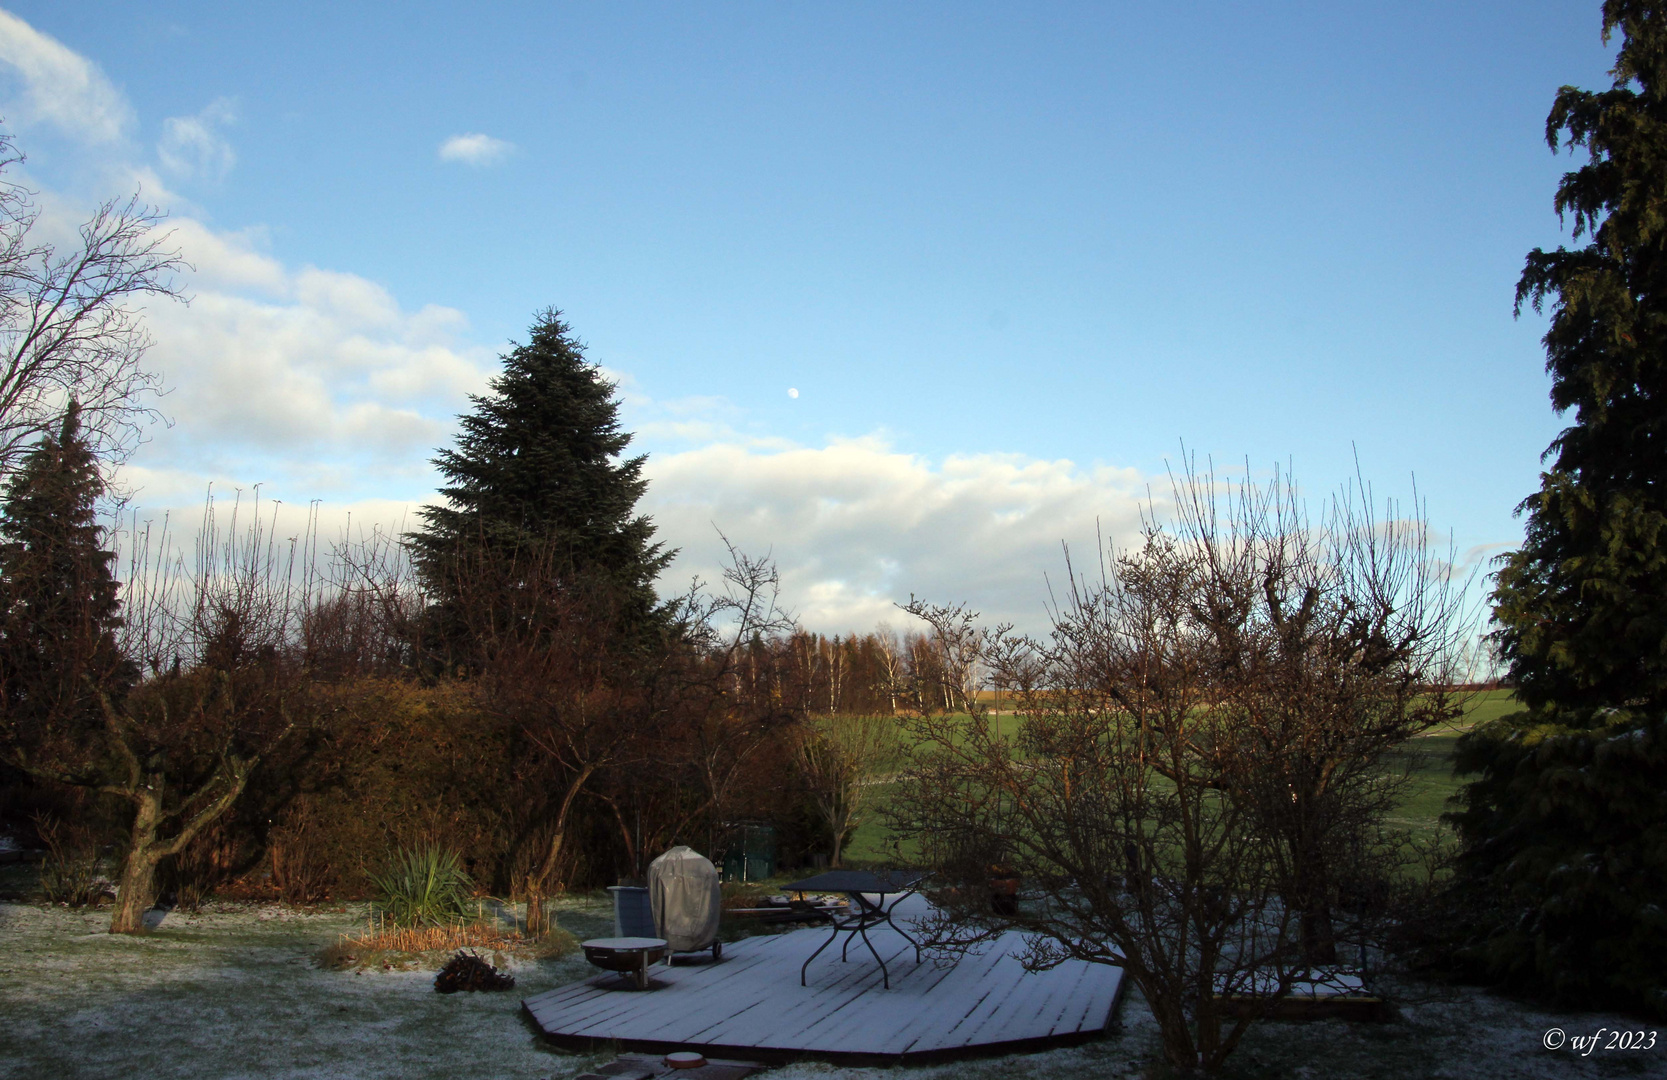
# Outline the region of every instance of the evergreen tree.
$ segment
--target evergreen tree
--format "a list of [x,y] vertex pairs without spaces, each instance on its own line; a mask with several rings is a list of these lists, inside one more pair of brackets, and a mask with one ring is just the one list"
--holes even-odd
[[7,483],[0,513],[0,686],[8,734],[35,742],[52,735],[72,736],[75,726],[97,722],[94,689],[120,691],[136,674],[118,651],[113,633],[119,622],[118,586],[111,571],[115,556],[103,548],[103,532],[97,522],[97,502],[105,490],[98,462],[80,427],[80,408],[72,400],[58,435],[42,439]]
[[443,614],[461,602],[462,576],[480,574],[512,560],[535,560],[545,572],[606,585],[621,613],[634,620],[646,620],[658,603],[651,584],[673,555],[653,541],[653,522],[634,510],[648,483],[640,476],[645,457],[621,458],[632,438],[619,427],[616,388],[585,355],[557,310],[549,309],[538,315],[526,344],[513,348],[486,396],[471,397],[475,411],[462,417],[456,449],[442,450],[434,461],[450,484],[440,490],[446,504],[423,509],[424,528],[407,537],[418,573],[441,612],[442,637],[456,634],[457,619]]
[[1525,544],[1503,560],[1494,592],[1497,644],[1527,710],[1478,730],[1461,742],[1459,768],[1480,776],[1463,794],[1465,810],[1452,816],[1463,838],[1465,880],[1483,912],[1468,953],[1490,972],[1587,1002],[1605,999],[1667,1011],[1667,920],[1658,904],[1667,889],[1667,752],[1661,718],[1667,706],[1667,8],[1647,0],[1609,0],[1602,6],[1605,38],[1619,28],[1622,41],[1608,91],[1561,88],[1547,121],[1547,142],[1584,148],[1590,161],[1562,177],[1555,205],[1585,247],[1531,252],[1518,286],[1518,305],[1552,303],[1546,346],[1554,406],[1575,418],[1551,445],[1540,490],[1518,508],[1527,515]]

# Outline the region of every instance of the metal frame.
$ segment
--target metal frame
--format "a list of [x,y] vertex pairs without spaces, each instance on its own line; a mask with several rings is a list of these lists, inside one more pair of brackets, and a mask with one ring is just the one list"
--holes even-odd
[[869,902],[864,892],[846,892],[856,910],[855,914],[833,918],[833,929],[829,939],[825,941],[801,965],[801,986],[807,986],[806,975],[810,962],[836,940],[842,931],[849,933],[841,953],[841,962],[847,962],[849,945],[859,934],[881,968],[884,988],[889,989],[889,972],[885,963],[866,934],[867,928],[885,923],[915,947],[917,965],[921,960],[921,946],[915,939],[895,923],[890,914],[902,900],[917,891],[919,879],[903,888],[888,906],[884,901],[890,890],[867,890],[880,896],[880,903],[876,904]]

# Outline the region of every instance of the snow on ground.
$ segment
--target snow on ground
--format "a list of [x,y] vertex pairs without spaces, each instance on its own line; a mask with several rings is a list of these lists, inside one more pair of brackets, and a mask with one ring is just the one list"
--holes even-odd
[[[608,1055],[573,1056],[545,1046],[520,1012],[520,997],[588,976],[583,957],[514,962],[517,989],[504,994],[435,994],[430,971],[335,972],[315,966],[318,949],[362,925],[363,909],[309,912],[273,906],[216,906],[201,914],[169,913],[155,933],[138,938],[107,934],[108,913],[0,904],[0,1076],[52,1080],[130,1076],[216,1080],[247,1077],[531,1080],[568,1077],[594,1067]],[[1557,1013],[1534,1009],[1472,989],[1444,991],[1409,984],[1398,991],[1402,1019],[1382,1025],[1332,1021],[1260,1024],[1231,1059],[1228,1075],[1247,1079],[1269,1077],[1520,1080],[1667,1075],[1667,1029],[1653,1051],[1545,1049],[1540,1042],[1550,1027],[1584,1037],[1602,1028],[1651,1031],[1649,1025],[1614,1015]],[[1038,1080],[1161,1075],[1155,1025],[1137,994],[1120,1009],[1120,1031],[1100,1042],[1042,1053],[909,1069],[859,1069],[809,1062],[771,1070],[768,1080],[984,1080]],[[581,938],[611,934],[611,911],[601,897],[564,900],[558,920]]]

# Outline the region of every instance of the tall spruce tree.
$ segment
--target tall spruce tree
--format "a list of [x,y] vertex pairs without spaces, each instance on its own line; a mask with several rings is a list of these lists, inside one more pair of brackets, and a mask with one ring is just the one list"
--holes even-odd
[[474,411],[462,417],[456,449],[441,450],[434,462],[449,482],[441,491],[446,503],[421,510],[424,528],[407,536],[415,566],[436,606],[444,645],[455,654],[459,624],[455,611],[466,578],[511,560],[536,560],[542,571],[605,585],[623,617],[646,622],[658,603],[651,584],[673,555],[653,540],[654,524],[635,509],[648,483],[640,476],[645,457],[621,458],[633,437],[620,429],[616,388],[585,355],[558,311],[549,308],[537,316],[526,343],[509,351],[488,395],[473,397]]
[[1525,544],[1504,559],[1496,580],[1494,638],[1527,711],[1479,729],[1460,743],[1459,768],[1480,777],[1463,792],[1464,811],[1452,815],[1463,839],[1463,879],[1481,913],[1466,953],[1488,972],[1583,1002],[1609,1001],[1667,1011],[1667,788],[1667,348],[1667,6],[1644,0],[1607,0],[1602,9],[1605,40],[1619,28],[1622,40],[1608,91],[1561,88],[1547,121],[1548,143],[1583,148],[1590,160],[1563,177],[1554,204],[1585,247],[1531,251],[1518,286],[1518,304],[1551,305],[1545,343],[1555,408],[1575,418],[1550,446],[1540,489],[1518,507],[1527,517]]
[[41,440],[7,483],[0,511],[0,696],[5,712],[5,729],[14,747],[75,736],[77,727],[98,723],[96,690],[121,691],[137,674],[115,645],[114,632],[119,625],[118,586],[111,569],[116,556],[103,548],[103,531],[97,521],[97,504],[105,489],[97,460],[81,429],[79,405],[71,401],[58,434]]

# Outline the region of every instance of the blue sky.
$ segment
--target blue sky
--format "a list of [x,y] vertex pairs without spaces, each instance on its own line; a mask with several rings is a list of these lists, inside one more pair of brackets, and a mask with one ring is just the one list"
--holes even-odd
[[1550,199],[1563,168],[1543,144],[1544,117],[1558,85],[1607,83],[1597,4],[1018,5],[441,5],[11,3],[0,31],[0,103],[52,221],[136,188],[169,210],[195,274],[191,306],[154,312],[155,362],[171,382],[174,421],[133,462],[128,476],[149,505],[189,505],[209,480],[389,521],[433,491],[427,458],[536,309],[557,305],[620,384],[654,483],[647,507],[686,555],[673,574],[713,573],[715,526],[782,563],[790,605],[818,630],[866,629],[912,590],[1034,624],[1062,541],[1128,536],[1140,500],[1184,444],[1223,463],[1290,464],[1309,489],[1324,493],[1360,468],[1380,491],[1424,496],[1432,522],[1475,558],[1518,542],[1512,506],[1537,486],[1538,456],[1561,425],[1547,405],[1539,317],[1512,318],[1513,285],[1527,249],[1563,238]]

